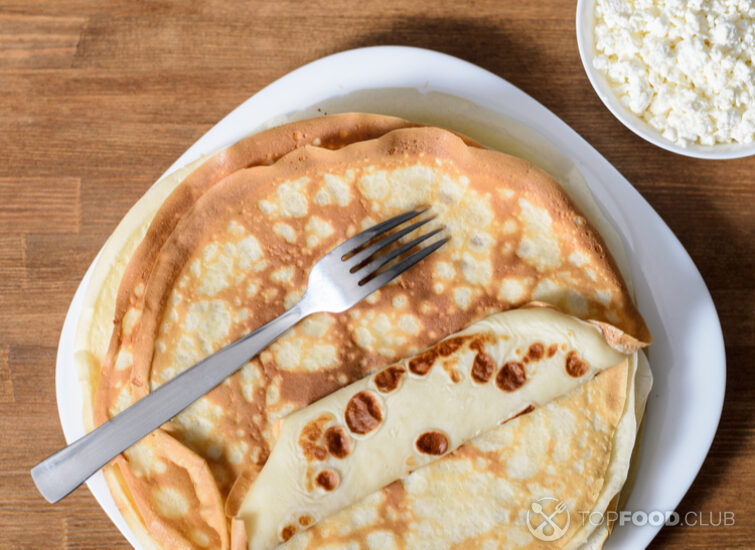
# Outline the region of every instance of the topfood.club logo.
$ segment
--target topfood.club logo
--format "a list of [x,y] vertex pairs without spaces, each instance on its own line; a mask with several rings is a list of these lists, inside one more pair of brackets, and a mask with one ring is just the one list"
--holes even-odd
[[[730,527],[736,524],[734,511],[688,511],[682,514],[675,511],[651,510],[610,510],[603,512],[593,510],[584,511],[574,510],[575,520],[583,527],[587,525],[594,527],[601,525],[616,526],[622,527],[626,525],[637,527],[685,526],[692,527],[698,526],[711,527]],[[566,501],[550,496],[545,496],[532,502],[526,513],[526,522],[529,532],[540,541],[549,542],[557,541],[565,535],[570,527],[571,517]]]
[[567,505],[565,501],[560,501],[553,497],[547,496],[532,502],[527,512],[526,518],[527,528],[534,537],[542,541],[549,542],[559,540],[567,531],[570,524],[570,515],[567,509]]

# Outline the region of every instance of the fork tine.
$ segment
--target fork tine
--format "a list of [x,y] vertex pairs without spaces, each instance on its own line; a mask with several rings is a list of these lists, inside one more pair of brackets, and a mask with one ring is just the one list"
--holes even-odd
[[451,239],[447,237],[418,251],[364,283],[361,287],[365,293],[365,296],[380,288],[411,267],[434,252]]
[[355,272],[356,273],[363,271],[368,274],[374,273],[388,262],[429,238],[441,232],[445,228],[438,228],[413,240],[373,260]]
[[397,226],[415,217],[428,210],[428,208],[420,208],[399,215],[377,224],[355,235],[332,250],[329,254],[338,255],[339,258],[368,242],[376,236]]
[[410,225],[383,238],[355,254],[346,260],[351,266],[357,266],[364,261],[370,258],[371,256],[402,237],[434,219],[435,216],[419,221]]

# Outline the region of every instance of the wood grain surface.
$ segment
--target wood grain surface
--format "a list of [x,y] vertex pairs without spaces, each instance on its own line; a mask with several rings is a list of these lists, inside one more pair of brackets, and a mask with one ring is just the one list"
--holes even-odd
[[241,2],[210,0],[167,2],[44,0],[0,1],[0,548],[127,548],[127,544],[84,487],[58,505],[48,505],[35,490],[28,472],[32,465],[64,444],[57,414],[54,387],[55,352],[62,323],[70,301],[85,270],[118,221],[151,183],[192,143],[238,104],[272,81],[303,64],[341,50],[371,45],[400,44],[431,48],[466,59],[504,77],[548,107],[591,143],[637,187],[673,230],[694,259],[712,293],[723,325],[728,360],[727,397],[717,437],[700,473],[678,511],[735,512],[735,526],[666,527],[652,544],[658,548],[755,548],[755,364],[755,158],[726,161],[706,161],[677,156],[646,143],[623,127],[601,104],[585,76],[577,53],[573,0],[536,2],[502,1],[441,2],[437,0],[346,2],[341,0]]

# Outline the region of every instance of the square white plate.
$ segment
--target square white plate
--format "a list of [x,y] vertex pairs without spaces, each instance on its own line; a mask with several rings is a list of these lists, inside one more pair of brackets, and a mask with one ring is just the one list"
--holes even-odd
[[[625,258],[616,258],[633,283],[638,305],[655,338],[648,353],[655,380],[647,406],[636,480],[625,509],[645,512],[674,510],[694,479],[714,437],[723,404],[725,385],[725,354],[720,325],[710,294],[689,256],[668,227],[626,179],[578,134],[542,105],[501,78],[465,61],[432,51],[405,47],[374,47],[343,52],[308,64],[266,87],[229,114],[186,151],[165,174],[256,131],[289,120],[329,112],[360,111],[382,113],[442,125],[467,134],[490,146],[527,158],[556,176],[572,195],[588,188],[597,206],[596,217],[605,219],[597,225],[612,250],[625,249]],[[73,362],[73,342],[83,294],[91,272],[91,265],[74,296],[64,324],[57,355],[56,384],[59,414],[67,442],[84,435],[81,392]],[[659,525],[632,526],[616,526],[605,548],[642,548],[648,544],[660,529]],[[138,544],[112,500],[101,472],[88,481],[88,486],[105,511],[135,548]]]

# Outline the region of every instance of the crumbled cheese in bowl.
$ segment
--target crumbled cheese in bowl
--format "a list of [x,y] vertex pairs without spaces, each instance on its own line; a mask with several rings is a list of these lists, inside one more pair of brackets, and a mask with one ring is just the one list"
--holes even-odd
[[594,48],[593,66],[602,73],[622,104],[670,141],[684,147],[690,144],[710,145],[739,143],[746,144],[755,142],[755,69],[752,62],[755,57],[755,0],[595,0]]

